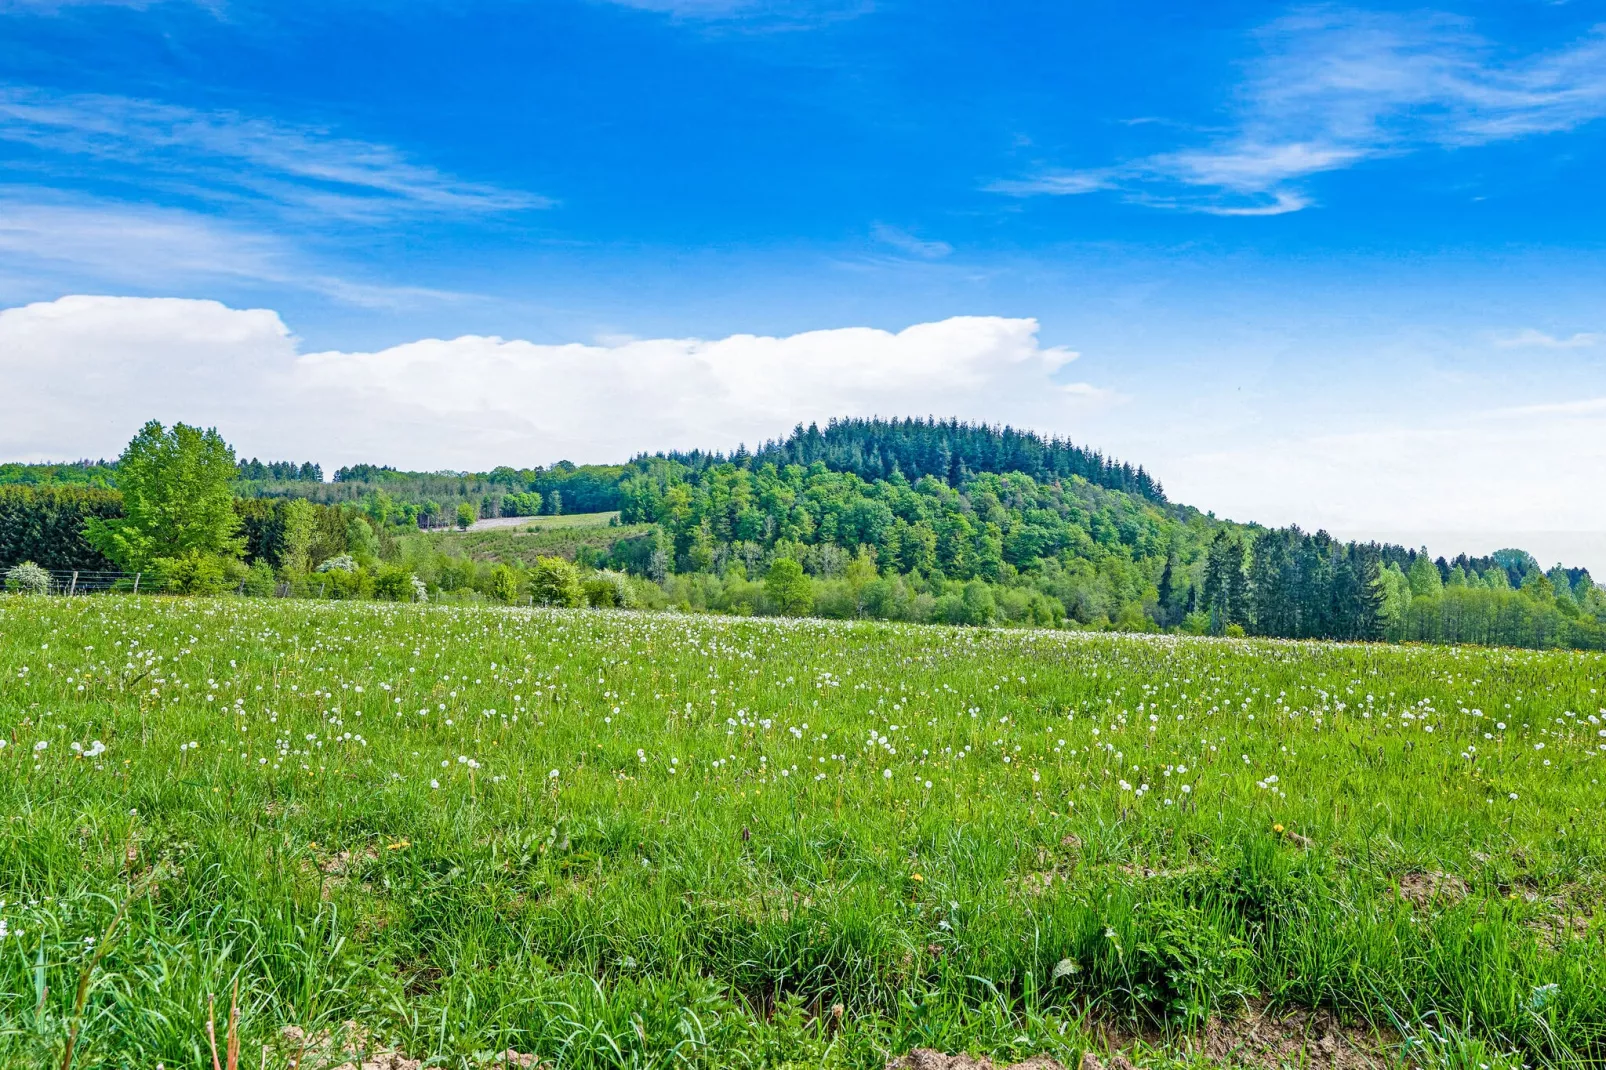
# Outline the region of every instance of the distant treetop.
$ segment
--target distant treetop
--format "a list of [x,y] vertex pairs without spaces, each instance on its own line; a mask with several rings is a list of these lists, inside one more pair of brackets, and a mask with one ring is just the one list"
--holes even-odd
[[831,420],[823,431],[816,424],[798,425],[786,440],[766,442],[751,453],[744,446],[731,455],[698,451],[657,454],[696,470],[725,462],[755,468],[767,463],[809,465],[819,460],[832,470],[852,472],[867,480],[885,479],[897,472],[912,482],[928,474],[956,487],[971,474],[1022,472],[1042,482],[1077,476],[1102,487],[1128,492],[1162,504],[1166,500],[1162,485],[1145,471],[1059,437],[1048,438],[1029,431],[927,417],[896,420],[850,418]]
[[385,473],[396,473],[397,469],[391,466],[384,466],[368,464],[358,464],[339,468],[334,474],[333,482],[377,482],[383,480]]
[[265,482],[323,482],[322,466],[314,462],[297,463],[288,461],[266,462],[253,458],[238,463],[238,478],[242,480]]

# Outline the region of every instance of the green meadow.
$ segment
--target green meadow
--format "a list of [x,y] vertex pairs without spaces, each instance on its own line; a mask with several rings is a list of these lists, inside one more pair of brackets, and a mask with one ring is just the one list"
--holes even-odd
[[[556,1068],[873,1067],[915,1047],[1067,1063],[1120,1046],[1139,1066],[1249,1061],[1202,1042],[1250,1015],[1333,1022],[1364,1061],[1462,1068],[1597,1065],[1606,1049],[1602,778],[1606,770],[1606,658],[1599,653],[1100,634],[646,613],[252,599],[8,597],[0,608],[0,1066],[39,1067],[82,1067],[208,1068],[233,1033],[241,1066],[342,1065],[349,1049],[446,1068],[517,1064],[516,1054]],[[1327,1065],[1315,1037],[1282,1062]]]

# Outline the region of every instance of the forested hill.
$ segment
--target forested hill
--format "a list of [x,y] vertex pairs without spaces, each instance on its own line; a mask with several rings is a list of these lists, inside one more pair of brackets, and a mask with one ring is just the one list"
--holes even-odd
[[[751,454],[744,449],[729,455],[699,451],[653,454],[681,464],[694,471],[725,463],[756,469],[770,462],[779,468],[794,464],[806,467],[818,461],[834,472],[849,472],[871,483],[900,473],[911,482],[930,475],[954,488],[964,484],[972,474],[1025,474],[1042,483],[1077,476],[1095,485],[1132,494],[1160,503],[1166,502],[1162,485],[1141,467],[1123,463],[1059,437],[1046,438],[1033,432],[927,417],[896,420],[847,418],[831,420],[823,431],[816,424],[798,425],[785,440],[768,441]],[[637,464],[650,458],[637,457]]]

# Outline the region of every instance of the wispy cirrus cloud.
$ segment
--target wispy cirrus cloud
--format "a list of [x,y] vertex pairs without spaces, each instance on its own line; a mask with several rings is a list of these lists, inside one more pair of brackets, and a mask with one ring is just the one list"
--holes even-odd
[[341,136],[329,128],[285,123],[224,110],[204,111],[148,100],[113,95],[51,93],[35,87],[0,87],[0,140],[31,148],[37,155],[30,168],[81,172],[84,159],[114,164],[116,181],[223,202],[249,201],[307,215],[364,220],[428,213],[483,214],[549,207],[553,202],[538,195],[460,179],[427,165],[415,162],[393,146]]
[[719,24],[741,24],[748,28],[771,29],[799,29],[853,18],[873,10],[873,0],[605,0],[614,5],[665,14],[679,20]]
[[1198,144],[1097,168],[1048,170],[991,184],[989,190],[1017,196],[1115,193],[1134,203],[1221,215],[1274,215],[1297,211],[1314,203],[1299,180],[1375,160],[1430,149],[1457,149],[1538,134],[1563,132],[1606,115],[1606,27],[1551,51],[1507,59],[1460,18],[1442,14],[1408,15],[1323,7],[1302,11],[1271,23],[1257,35],[1263,51],[1239,89],[1228,130]]
[[1495,338],[1495,344],[1502,348],[1578,349],[1594,346],[1601,340],[1601,334],[1578,332],[1566,337],[1554,335],[1532,328],[1527,328],[1512,334]]
[[399,287],[361,281],[315,267],[297,247],[279,236],[193,212],[82,199],[44,198],[29,190],[0,191],[0,261],[21,267],[38,279],[61,273],[71,278],[115,286],[178,285],[195,282],[261,284],[313,293],[344,304],[377,309],[395,308],[424,301],[456,300],[464,296],[420,287]]
[[899,227],[877,222],[871,229],[871,235],[875,240],[918,258],[932,260],[947,257],[953,252],[953,246],[945,241],[922,239]]

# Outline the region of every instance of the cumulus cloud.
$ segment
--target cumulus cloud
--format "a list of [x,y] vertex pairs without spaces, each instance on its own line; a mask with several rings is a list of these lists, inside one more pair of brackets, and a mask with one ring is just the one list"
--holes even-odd
[[894,332],[853,326],[780,337],[737,335],[720,339],[629,339],[597,344],[547,344],[480,336],[422,340],[372,352],[305,352],[276,313],[200,301],[77,296],[0,311],[0,380],[11,386],[0,399],[0,456],[36,459],[115,453],[139,424],[149,418],[216,424],[247,453],[317,459],[329,466],[366,460],[427,469],[622,459],[641,450],[698,447],[725,448],[783,434],[796,423],[839,415],[951,414],[1056,430],[1075,427],[1077,415],[1115,400],[1110,392],[1062,376],[1074,352],[1040,344],[1035,320],[963,316]]
[[1298,181],[1318,174],[1431,148],[1454,149],[1570,129],[1606,116],[1606,30],[1599,29],[1554,49],[1508,60],[1460,18],[1441,14],[1382,13],[1320,6],[1276,20],[1257,34],[1263,51],[1239,87],[1226,131],[1198,144],[1091,169],[1053,169],[992,184],[993,191],[1015,195],[1073,195],[1112,191],[1137,204],[1223,215],[1274,215],[1301,210],[1313,203]]

